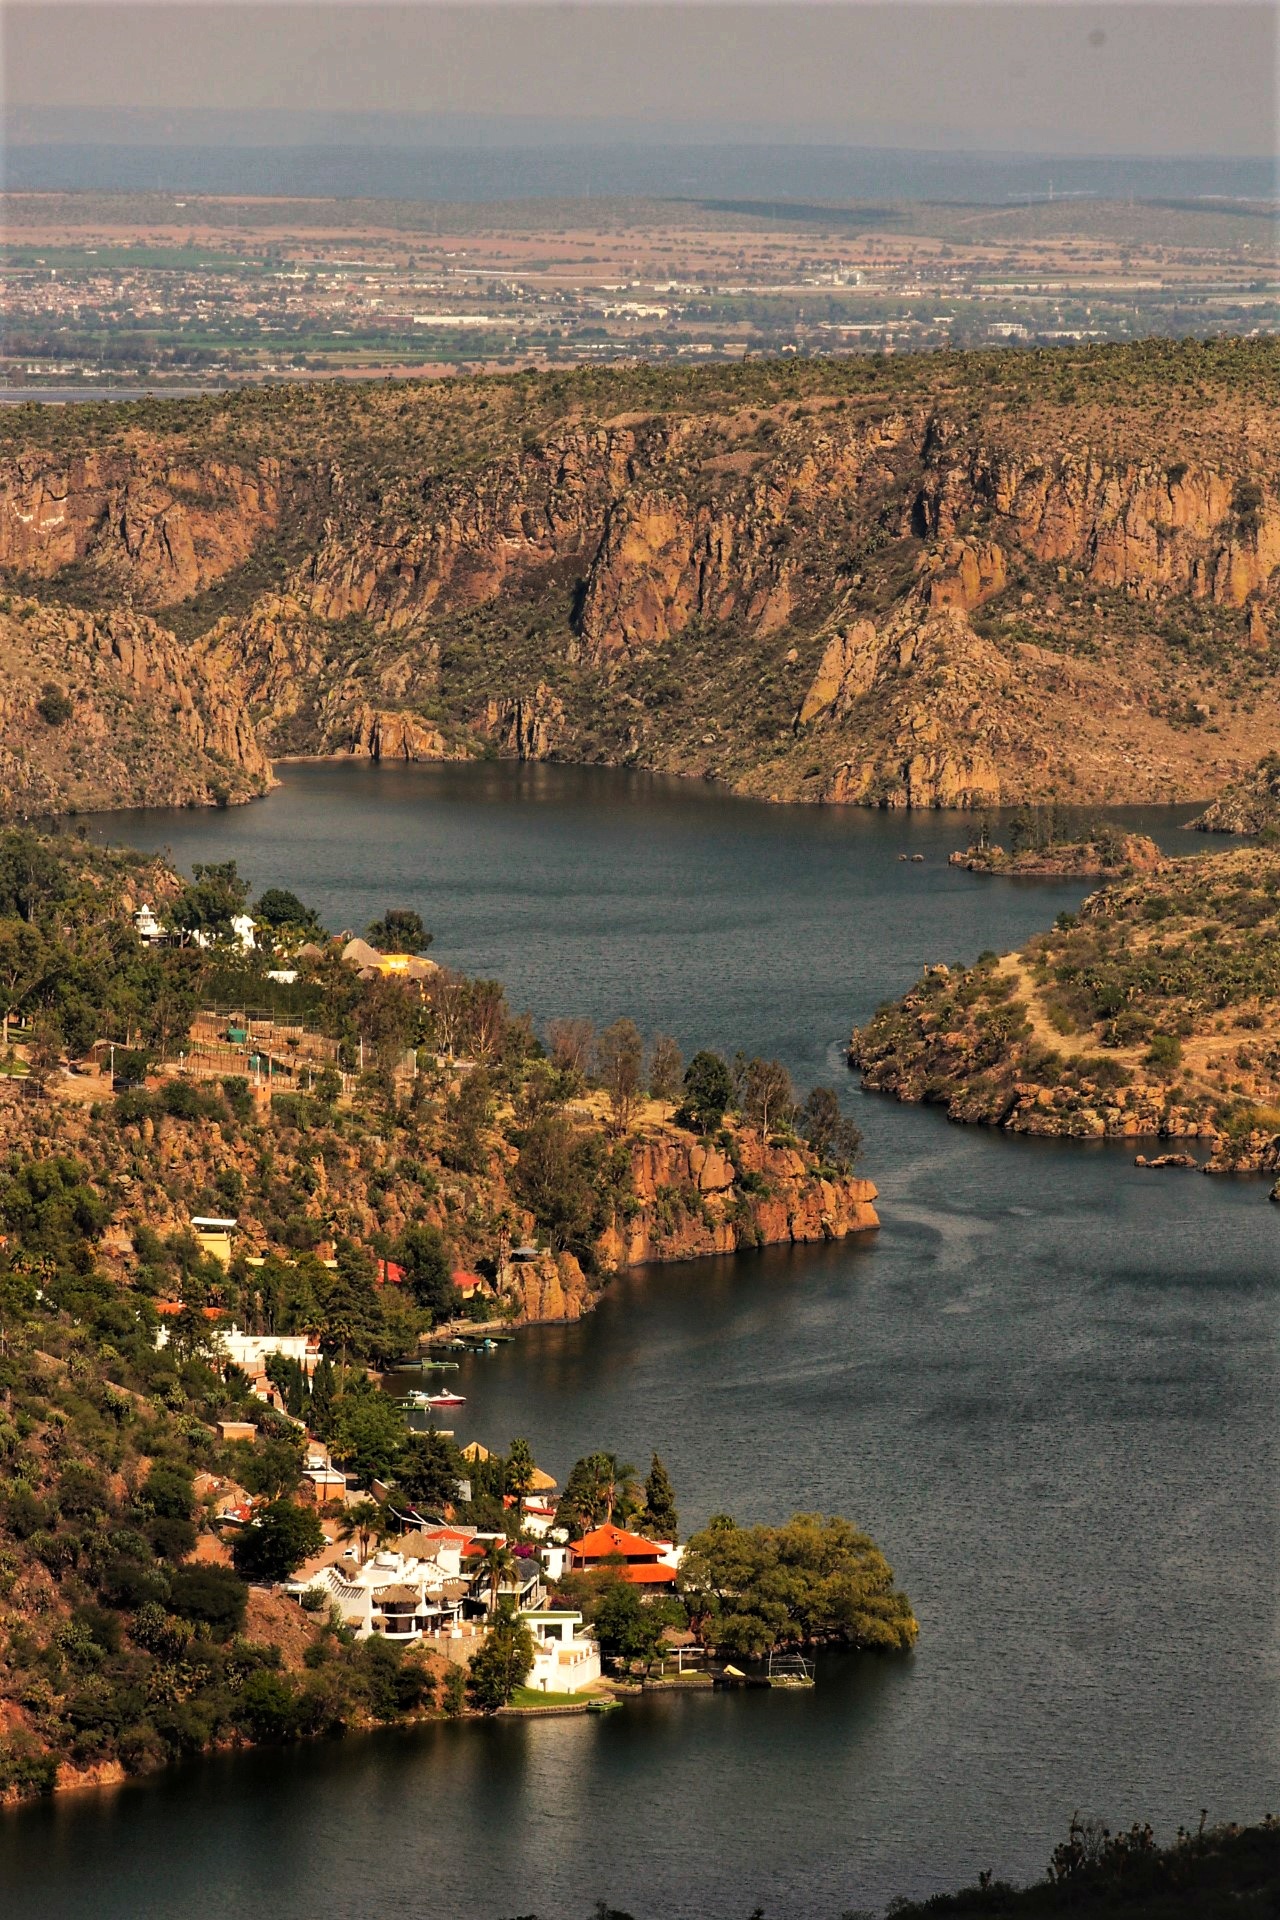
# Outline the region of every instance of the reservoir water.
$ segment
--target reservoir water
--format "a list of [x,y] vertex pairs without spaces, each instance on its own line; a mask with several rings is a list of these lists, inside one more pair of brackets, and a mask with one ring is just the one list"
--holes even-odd
[[[1009,947],[1080,899],[1084,886],[982,880],[945,867],[968,824],[954,817],[762,808],[672,781],[551,769],[294,767],[269,800],[228,814],[144,813],[91,822],[93,833],[198,859],[237,858],[255,886],[290,885],[336,926],[362,927],[387,905],[418,905],[444,962],[500,976],[533,1013],[629,1014],[683,1042],[780,1054],[801,1082],[835,1081],[864,1131],[884,1225],[874,1239],[633,1273],[579,1326],[530,1330],[459,1376],[468,1402],[457,1433],[500,1447],[522,1432],[561,1478],[578,1453],[602,1444],[645,1466],[655,1446],[668,1461],[687,1528],[717,1510],[768,1521],[804,1507],[851,1514],[883,1544],[922,1621],[918,1652],[905,1662],[823,1658],[813,1694],[649,1698],[602,1720],[429,1727],[311,1748],[222,1759],[112,1793],[71,1796],[0,1820],[0,1885],[14,1910],[97,1920],[239,1919],[250,1905],[285,1920],[391,1911],[486,1919],[586,1920],[598,1898],[635,1915],[822,1920],[969,1879],[982,1869],[1035,1876],[1076,1808],[1119,1822],[1258,1817],[1280,1802],[1276,1566],[1277,1215],[1260,1183],[1141,1173],[1121,1148],[1015,1141],[860,1094],[842,1063],[848,1028],[932,961]],[[1127,814],[1177,851],[1199,851],[1170,814]]]

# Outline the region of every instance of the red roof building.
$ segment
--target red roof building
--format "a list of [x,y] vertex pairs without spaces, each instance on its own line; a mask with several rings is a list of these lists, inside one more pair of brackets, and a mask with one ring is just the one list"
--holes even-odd
[[575,1571],[594,1571],[613,1562],[621,1578],[631,1584],[650,1586],[674,1585],[677,1569],[662,1558],[666,1548],[661,1544],[607,1523],[582,1537],[570,1547],[570,1566]]
[[376,1262],[375,1283],[379,1285],[388,1284],[400,1285],[405,1281],[406,1270],[400,1263],[380,1257]]

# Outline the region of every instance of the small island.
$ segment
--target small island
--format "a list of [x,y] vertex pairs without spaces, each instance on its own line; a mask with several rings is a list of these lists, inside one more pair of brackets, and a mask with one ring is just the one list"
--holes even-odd
[[1155,842],[1145,835],[1125,832],[1105,822],[1070,823],[1054,808],[1022,812],[1011,821],[1009,849],[992,840],[988,823],[981,823],[967,849],[951,853],[948,864],[971,872],[1008,877],[1047,878],[1126,878],[1163,871],[1168,863]]
[[[951,1118],[1044,1136],[1204,1141],[1207,1172],[1280,1172],[1280,1058],[1270,1040],[1280,1013],[1280,853],[1245,850],[1170,863],[1151,874],[1103,888],[1012,955],[984,954],[970,967],[932,966],[903,999],[885,1006],[853,1034],[848,1057],[867,1089],[945,1106]],[[1143,1164],[1185,1165],[1187,1156],[1161,1154]]]

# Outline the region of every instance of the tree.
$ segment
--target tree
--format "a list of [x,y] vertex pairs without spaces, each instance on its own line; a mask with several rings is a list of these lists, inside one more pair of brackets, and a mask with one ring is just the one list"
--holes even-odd
[[578,1460],[572,1468],[557,1508],[556,1524],[567,1528],[574,1539],[618,1517],[625,1518],[637,1509],[638,1501],[634,1467],[620,1462],[614,1453],[595,1452]]
[[659,1538],[675,1542],[678,1538],[678,1514],[675,1503],[674,1489],[664,1464],[655,1451],[644,1485],[645,1502],[643,1523],[648,1530]]
[[218,863],[195,863],[192,868],[193,880],[172,903],[166,916],[168,924],[179,933],[187,934],[199,931],[215,939],[224,939],[230,935],[232,920],[245,912],[248,890],[247,883],[239,876],[236,862],[232,860]]
[[505,1539],[494,1539],[487,1543],[484,1554],[484,1567],[489,1583],[489,1611],[491,1616],[496,1612],[499,1592],[503,1583],[512,1579],[516,1572],[518,1563],[515,1556]]
[[323,931],[317,913],[303,903],[297,895],[288,889],[273,887],[265,890],[258,899],[253,910],[255,920],[266,925],[274,932],[287,929],[312,935]]
[[51,906],[66,899],[71,891],[70,877],[63,863],[45,844],[39,835],[22,828],[0,834],[0,917],[14,916],[33,923]]
[[836,1093],[832,1088],[814,1086],[805,1100],[801,1123],[803,1133],[819,1162],[845,1172],[854,1165],[861,1151],[862,1136],[859,1128],[842,1113]]
[[402,1448],[396,1463],[396,1489],[398,1497],[417,1512],[432,1516],[437,1515],[458,1499],[458,1486],[463,1474],[462,1462],[452,1441],[434,1430],[426,1433],[411,1433]]
[[733,1096],[733,1081],[729,1067],[721,1056],[708,1050],[701,1050],[694,1056],[684,1074],[682,1105],[676,1117],[680,1123],[694,1126],[699,1132],[708,1133],[718,1127]]
[[743,1098],[743,1114],[746,1121],[759,1132],[762,1141],[767,1140],[770,1130],[786,1123],[795,1111],[795,1096],[790,1074],[782,1062],[755,1057],[748,1062],[744,1079]]
[[247,1586],[239,1574],[226,1567],[197,1564],[178,1568],[169,1577],[168,1608],[172,1613],[205,1626],[218,1638],[228,1638],[240,1631],[244,1622],[248,1593]]
[[407,1227],[393,1247],[392,1258],[405,1269],[407,1286],[416,1304],[431,1314],[433,1321],[447,1320],[456,1312],[459,1296],[452,1280],[453,1260],[442,1235],[436,1227],[415,1224]]
[[613,1023],[600,1034],[597,1044],[597,1060],[602,1083],[609,1095],[615,1126],[624,1131],[630,1120],[641,1086],[643,1062],[643,1040],[634,1022],[625,1018]]
[[394,1522],[383,1506],[375,1500],[367,1498],[355,1502],[345,1509],[339,1529],[340,1538],[346,1541],[355,1539],[361,1561],[367,1558],[371,1540],[381,1546],[394,1530]]
[[906,1596],[894,1588],[892,1570],[871,1538],[840,1518],[800,1513],[782,1527],[742,1528],[726,1516],[717,1516],[689,1539],[678,1577],[679,1592],[706,1639],[723,1652],[756,1658],[773,1648],[824,1641],[883,1651],[909,1651],[919,1630]]
[[433,935],[427,931],[419,914],[410,908],[387,908],[381,918],[367,927],[367,937],[370,943],[381,952],[417,955],[424,953],[433,941]]
[[284,1498],[270,1502],[236,1537],[233,1547],[235,1570],[246,1579],[274,1583],[289,1579],[304,1561],[321,1551],[325,1544],[325,1536],[316,1512]]
[[684,1065],[681,1050],[675,1039],[668,1035],[658,1035],[654,1041],[649,1061],[648,1082],[650,1094],[655,1100],[674,1102],[680,1098]]
[[88,1186],[82,1165],[70,1156],[54,1156],[25,1163],[0,1191],[0,1217],[26,1248],[65,1255],[99,1237],[110,1213],[106,1202]]
[[471,1660],[467,1685],[474,1705],[484,1712],[492,1713],[509,1702],[517,1688],[525,1682],[534,1664],[535,1648],[530,1628],[508,1607],[504,1607],[494,1620],[484,1643]]
[[547,1031],[548,1050],[553,1064],[559,1071],[582,1078],[587,1077],[593,1071],[595,1060],[595,1030],[592,1021],[584,1018],[557,1018],[548,1022]]
[[487,1071],[478,1067],[465,1075],[457,1091],[448,1099],[445,1115],[448,1133],[442,1152],[446,1164],[459,1171],[480,1172],[484,1168],[486,1156],[485,1132],[492,1116],[493,1104],[492,1084]]
[[375,1478],[389,1480],[393,1474],[407,1433],[403,1415],[390,1398],[376,1391],[371,1393],[345,1393],[336,1403],[332,1419],[330,1445],[334,1458],[351,1468],[366,1486]]
[[10,1019],[44,976],[51,954],[46,942],[38,928],[19,918],[7,918],[0,921],[0,1009],[3,1021],[3,1047],[8,1050]]
[[600,1225],[599,1156],[595,1140],[578,1130],[563,1112],[553,1111],[539,1115],[524,1132],[511,1182],[517,1198],[530,1209],[555,1248],[565,1248],[589,1258]]
[[591,1608],[591,1624],[603,1652],[628,1660],[651,1657],[667,1622],[661,1610],[646,1602],[634,1586],[616,1574],[605,1573],[599,1577],[597,1589]]
[[74,711],[74,703],[62,687],[51,680],[44,683],[36,705],[37,714],[50,726],[59,727],[70,719]]
[[526,1438],[516,1438],[511,1443],[506,1460],[504,1480],[506,1493],[512,1495],[520,1505],[531,1491],[534,1483],[536,1468],[532,1450]]

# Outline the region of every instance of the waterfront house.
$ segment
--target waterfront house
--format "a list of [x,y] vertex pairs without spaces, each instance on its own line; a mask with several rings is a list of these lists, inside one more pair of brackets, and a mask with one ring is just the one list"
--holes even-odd
[[630,1584],[655,1589],[668,1588],[674,1585],[679,1562],[679,1553],[669,1542],[657,1542],[607,1523],[585,1535],[570,1546],[570,1570],[591,1572],[609,1568]]
[[546,1597],[543,1568],[540,1559],[530,1548],[514,1549],[514,1569],[500,1576],[495,1597],[491,1576],[485,1561],[486,1552],[492,1542],[507,1544],[505,1534],[475,1534],[463,1550],[462,1561],[463,1574],[470,1582],[465,1612],[471,1617],[489,1616],[495,1602],[500,1608],[505,1601],[521,1612],[536,1609],[542,1605]]
[[542,1607],[522,1612],[521,1617],[533,1636],[535,1651],[534,1663],[526,1683],[533,1690],[549,1693],[579,1693],[601,1679],[600,1649],[597,1641],[583,1630],[583,1616],[580,1612]]
[[307,1578],[286,1583],[284,1591],[298,1599],[310,1588],[318,1588],[337,1609],[359,1639],[380,1635],[395,1644],[410,1644],[428,1633],[448,1632],[458,1623],[469,1586],[467,1579],[453,1575],[439,1561],[411,1556],[383,1548],[358,1565],[329,1563]]

